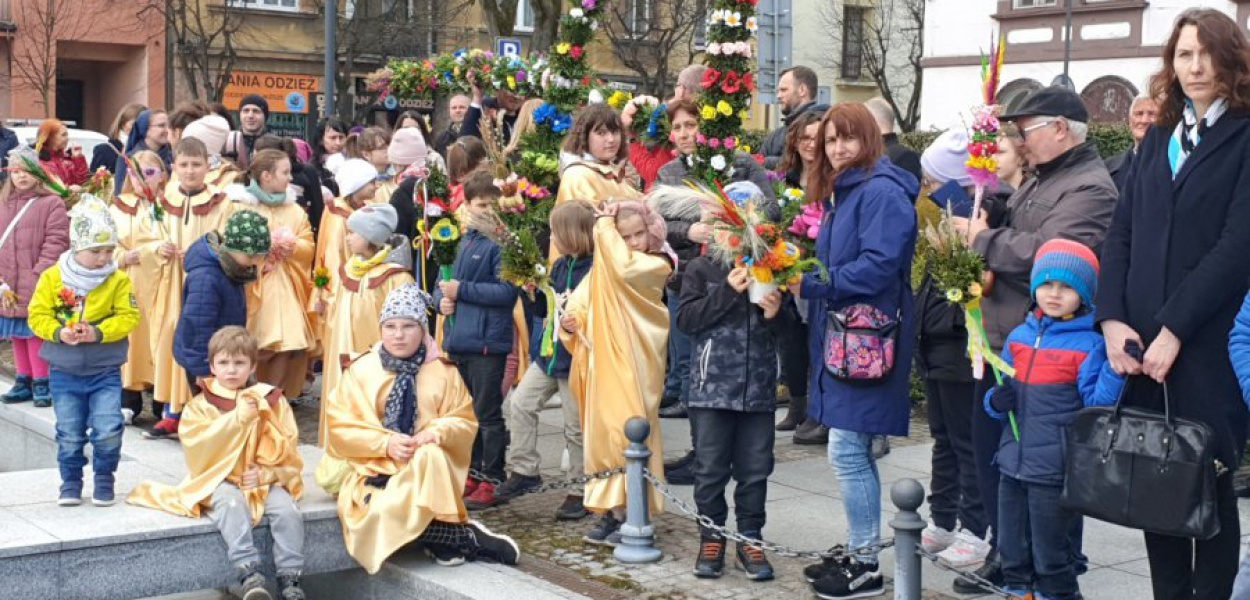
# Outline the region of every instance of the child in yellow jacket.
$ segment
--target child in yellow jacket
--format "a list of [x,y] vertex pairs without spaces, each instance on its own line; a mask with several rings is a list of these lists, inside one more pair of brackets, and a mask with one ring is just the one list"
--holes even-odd
[[208,354],[212,377],[198,380],[200,391],[183,410],[179,433],[188,469],[187,478],[177,487],[144,481],[130,493],[128,503],[162,510],[179,516],[199,517],[206,513],[222,534],[231,565],[237,570],[241,598],[268,599],[267,580],[260,570],[261,558],[253,540],[253,528],[268,516],[281,599],[290,600],[305,598],[299,582],[304,563],[303,546],[303,519],[295,502],[303,495],[302,469],[304,464],[298,450],[298,431],[292,411],[280,388],[263,383],[248,385],[256,372],[259,342],[242,327],[228,326],[217,331],[209,341]]
[[39,354],[49,363],[61,479],[59,506],[81,505],[83,488],[84,448],[89,438],[92,445],[94,484],[92,499],[97,507],[114,504],[114,474],[120,458],[123,431],[121,365],[126,361],[128,350],[127,337],[138,324],[139,316],[129,276],[118,268],[113,254],[118,243],[116,229],[106,204],[88,196],[71,212],[70,249],[41,275],[28,309],[28,324],[35,335],[46,341]]

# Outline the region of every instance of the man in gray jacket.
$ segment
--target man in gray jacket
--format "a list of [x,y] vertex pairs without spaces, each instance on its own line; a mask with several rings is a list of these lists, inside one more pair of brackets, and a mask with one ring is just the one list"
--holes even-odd
[[[1057,238],[1071,239],[1098,251],[1110,225],[1118,191],[1093,143],[1086,141],[1089,115],[1079,95],[1064,86],[1050,86],[1030,94],[1013,113],[1003,115],[999,120],[1015,123],[1025,158],[1037,175],[1023,184],[1008,201],[1007,213],[1002,227],[989,229],[985,213],[974,219],[957,219],[955,225],[967,231],[973,248],[984,257],[990,280],[983,303],[985,327],[990,345],[998,354],[1011,330],[1023,322],[1031,305],[1029,278],[1037,250],[1046,241]],[[974,411],[973,437],[979,487],[991,526],[997,531],[997,484],[999,475],[992,462],[1001,436],[1001,424],[988,418],[983,411]],[[979,574],[991,580],[1001,580],[997,559],[991,555]],[[988,373],[978,385],[977,405],[995,380]],[[1085,559],[1079,552],[1080,527],[1073,532],[1079,570]],[[976,585],[957,579],[955,589],[961,592],[961,583],[968,583],[972,592]]]

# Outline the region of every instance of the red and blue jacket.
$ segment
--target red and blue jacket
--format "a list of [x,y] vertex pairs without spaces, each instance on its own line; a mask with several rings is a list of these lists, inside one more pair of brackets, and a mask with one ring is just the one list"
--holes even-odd
[[994,418],[1006,421],[1008,416],[995,410],[990,400],[995,393],[1009,393],[1015,395],[1014,414],[1019,433],[1018,441],[1010,425],[1004,427],[996,462],[1002,474],[1022,481],[1050,485],[1062,485],[1064,478],[1064,431],[1083,407],[1115,404],[1125,380],[1110,368],[1103,338],[1095,328],[1093,312],[1067,319],[1054,319],[1036,311],[1008,335],[1003,352],[1003,359],[1015,369],[1015,376],[986,394],[984,401],[985,410]]

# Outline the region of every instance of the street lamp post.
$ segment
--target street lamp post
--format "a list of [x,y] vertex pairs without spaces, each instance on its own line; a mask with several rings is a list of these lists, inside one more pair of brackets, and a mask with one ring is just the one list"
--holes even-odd
[[1073,0],[1067,0],[1066,5],[1065,42],[1063,69],[1063,75],[1065,79],[1069,79],[1069,66],[1072,37],[1072,20]]
[[328,119],[335,113],[335,77],[337,57],[337,41],[336,37],[337,19],[337,0],[326,0],[325,5],[325,39],[324,62],[324,77],[323,86],[325,99],[323,109],[324,116]]

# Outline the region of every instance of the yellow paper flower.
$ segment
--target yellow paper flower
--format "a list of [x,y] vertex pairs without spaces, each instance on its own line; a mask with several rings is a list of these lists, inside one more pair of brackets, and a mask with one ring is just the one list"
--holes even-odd
[[980,283],[975,282],[969,285],[968,292],[973,299],[981,297],[983,291],[982,287]]
[[510,74],[507,78],[507,85],[510,90],[515,90],[517,85],[515,77]]
[[711,120],[716,118],[717,114],[716,108],[710,105],[703,105],[701,109],[701,117],[705,120]]
[[725,17],[725,25],[732,27],[737,27],[741,25],[741,14],[738,12],[728,13]]
[[953,303],[959,303],[963,298],[963,294],[961,290],[957,289],[952,289],[947,291],[946,296],[947,300]]
[[739,111],[738,115],[739,119],[744,121],[747,120],[748,116],[746,109],[742,109],[744,110]]
[[716,106],[716,111],[723,115],[727,116],[731,116],[734,112],[733,107],[728,102],[724,100],[719,100]]
[[800,256],[800,249],[795,245],[791,243],[783,241],[779,241],[774,248],[777,258],[778,265],[782,268],[787,268],[796,264]]
[[453,242],[459,238],[459,230],[455,224],[448,218],[443,218],[436,222],[433,227],[431,234],[431,238],[435,241],[440,242]]
[[564,42],[556,45],[556,50],[558,54],[564,55],[568,53],[571,47],[569,43]]
[[749,153],[753,150],[749,144],[743,144],[738,147],[744,152]]
[[751,267],[751,274],[753,279],[758,282],[765,284],[772,283],[774,279],[773,272],[769,269],[762,266],[756,265]]

